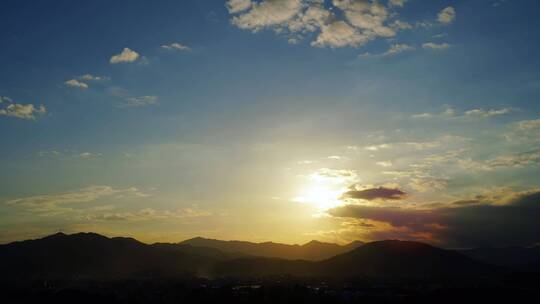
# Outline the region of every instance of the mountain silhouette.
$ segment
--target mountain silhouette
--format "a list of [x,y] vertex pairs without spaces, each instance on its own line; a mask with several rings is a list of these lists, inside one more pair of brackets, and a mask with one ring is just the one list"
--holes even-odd
[[230,257],[223,253],[208,249],[194,249],[189,246],[165,246],[158,244],[148,245],[131,238],[110,238],[94,233],[80,233],[69,235],[58,233],[41,239],[18,242],[0,246],[0,272],[4,275],[14,279],[37,278],[45,277],[52,278],[121,278],[143,276],[170,276],[199,275],[216,262]]
[[343,246],[337,244],[320,242],[314,240],[302,245],[291,245],[271,242],[257,243],[242,241],[226,241],[196,237],[182,242],[179,244],[188,244],[192,246],[199,247],[214,248],[223,252],[243,254],[253,256],[279,258],[293,260],[303,260],[314,261],[323,260],[349,251],[363,245],[363,242],[357,241],[351,243]]
[[405,278],[435,277],[448,276],[465,276],[487,274],[493,272],[494,268],[473,260],[455,251],[445,250],[417,242],[397,241],[391,240],[368,243],[351,251],[319,262],[297,261],[290,261],[272,258],[245,258],[221,262],[216,266],[217,273],[241,276],[272,275],[287,274],[302,276],[354,277],[382,277]]
[[[194,239],[178,244],[157,243],[149,245],[130,238],[110,238],[94,233],[80,233],[69,235],[59,233],[41,239],[16,242],[0,246],[0,272],[4,279],[54,278],[73,279],[117,278],[208,277],[218,277],[286,275],[306,277],[334,277],[338,278],[361,277],[414,278],[442,276],[466,276],[490,273],[496,270],[455,251],[440,249],[423,243],[400,241],[383,241],[368,243],[360,246],[350,245],[356,249],[319,261],[295,260],[272,257],[251,256],[257,254],[286,256],[288,258],[299,256],[312,258],[330,255],[331,249],[345,250],[346,246],[341,246],[313,241],[302,246],[271,243],[228,242],[202,239]],[[212,243],[217,244],[227,244],[227,252],[211,247]],[[270,252],[263,252],[267,247]]]
[[489,264],[507,267],[514,270],[529,271],[540,271],[540,246],[535,246],[531,247],[507,247],[497,248],[489,247],[461,250],[460,252],[468,256],[473,259]]

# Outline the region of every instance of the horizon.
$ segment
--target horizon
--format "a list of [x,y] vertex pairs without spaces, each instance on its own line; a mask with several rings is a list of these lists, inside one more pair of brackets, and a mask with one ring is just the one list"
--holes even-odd
[[526,247],[540,244],[540,59],[538,1],[467,0],[164,0],[151,3],[145,0],[44,1],[32,2],[5,0],[0,6],[0,118],[0,244],[42,237],[60,231],[70,234],[87,230],[106,236],[131,237],[145,243],[180,242],[199,236],[210,239],[306,245],[311,240],[342,245],[357,241],[399,240],[420,242],[440,248]]
[[394,242],[417,243],[448,250],[458,250],[481,249],[494,249],[517,248],[535,248],[540,246],[540,244],[534,244],[527,246],[503,246],[497,247],[493,246],[481,247],[451,248],[442,246],[438,246],[428,243],[416,241],[397,239],[383,239],[366,242],[358,240],[354,240],[348,243],[340,243],[326,242],[313,239],[304,243],[286,243],[270,241],[262,241],[258,242],[238,239],[217,239],[200,236],[195,236],[190,238],[177,241],[165,242],[146,242],[130,236],[113,235],[109,235],[86,231],[67,233],[60,231],[55,233],[36,237],[36,238],[16,240],[6,243],[0,243],[0,245],[7,245],[20,242],[40,240],[59,235],[67,237],[77,235],[97,235],[111,240],[116,238],[125,239],[132,239],[138,242],[146,245],[163,244],[185,244],[196,247],[200,247],[201,246],[189,244],[189,241],[198,240],[224,242],[232,242],[247,243],[255,245],[272,244],[276,245],[295,246],[302,247],[314,242],[316,243],[330,245],[337,245],[341,247],[345,247],[349,245],[360,243],[360,246],[373,243],[386,242]]

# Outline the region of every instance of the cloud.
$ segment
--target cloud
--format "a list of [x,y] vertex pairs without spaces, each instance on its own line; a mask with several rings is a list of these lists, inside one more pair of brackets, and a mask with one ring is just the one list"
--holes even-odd
[[391,167],[393,165],[391,161],[378,161],[380,162],[376,162],[376,165],[383,167]]
[[456,111],[452,107],[447,107],[443,112],[439,113],[431,113],[427,112],[414,114],[410,117],[417,119],[428,118],[439,118],[448,117],[459,118],[468,117],[489,118],[493,117],[500,116],[512,113],[513,110],[510,108],[492,109],[486,110],[480,108],[468,110],[460,114],[456,114]]
[[440,113],[431,113],[427,112],[414,114],[411,116],[414,120],[415,119],[431,118],[438,117],[451,117],[455,115],[455,110],[451,107],[447,107],[445,110]]
[[309,175],[309,179],[316,181],[327,181],[335,184],[339,184],[349,182],[354,182],[357,177],[357,172],[354,170],[336,169],[322,168]]
[[438,17],[438,21],[443,24],[448,24],[452,23],[455,19],[456,14],[454,8],[450,6],[448,6],[439,12]]
[[65,82],[65,85],[70,87],[82,89],[87,89],[88,87],[88,85],[87,84],[76,79],[72,79]]
[[124,103],[123,103],[119,106],[123,107],[141,107],[159,104],[157,96],[140,96],[138,97],[134,97],[126,98]]
[[360,55],[360,57],[366,58],[373,57],[386,57],[395,55],[403,52],[410,51],[414,50],[415,48],[409,45],[405,44],[394,44],[390,46],[390,47],[386,52],[378,54],[374,54],[366,53]]
[[329,214],[335,217],[368,220],[390,224],[392,228],[382,231],[378,231],[379,236],[385,233],[392,233],[395,237],[403,239],[410,239],[421,233],[433,236],[433,240],[451,247],[504,246],[525,246],[540,242],[540,227],[537,222],[540,215],[540,191],[533,190],[511,194],[510,199],[502,203],[495,198],[480,196],[470,200],[463,200],[452,203],[451,206],[431,209],[410,209],[395,207],[377,207],[357,205],[346,205],[329,210]]
[[38,107],[32,104],[22,104],[14,102],[11,98],[5,97],[0,97],[0,112],[0,116],[16,117],[17,118],[29,120],[35,120],[37,115],[43,115],[47,113],[46,109],[42,104]]
[[240,15],[233,17],[232,22],[234,25],[242,29],[249,29],[257,31],[267,27],[275,26],[283,23],[289,20],[299,12],[302,6],[301,0],[266,0],[259,3],[252,3],[250,6],[250,10]]
[[92,202],[104,198],[111,198],[123,196],[145,197],[148,196],[134,187],[122,189],[116,189],[110,186],[92,186],[63,193],[31,196],[9,200],[5,203],[9,205],[23,206],[31,211],[45,215],[54,215],[68,212],[74,210],[66,206],[75,204]]
[[490,169],[503,168],[513,167],[514,168],[520,168],[526,166],[540,164],[540,149],[535,150],[514,154],[496,157],[496,158],[489,160],[485,163],[485,166]]
[[81,152],[83,153],[78,154],[78,157],[85,159],[89,159],[96,158],[102,156],[102,154],[100,153],[85,152]]
[[397,30],[403,30],[412,29],[413,27],[412,25],[406,22],[404,22],[400,20],[395,20],[394,22],[390,24],[390,27]]
[[140,56],[138,53],[128,48],[124,48],[122,52],[120,54],[114,55],[110,58],[110,63],[113,64],[124,63],[128,63],[136,61]]
[[100,81],[106,81],[110,79],[109,77],[101,76],[96,76],[89,74],[85,74],[78,77],[78,78],[85,81],[95,81],[99,82]]
[[311,43],[313,46],[322,47],[328,46],[334,48],[349,46],[358,46],[364,44],[370,40],[370,37],[362,34],[356,29],[344,21],[336,21],[326,25],[322,25],[320,34],[317,36],[316,40]]
[[526,131],[540,128],[540,118],[538,119],[521,121],[517,123],[518,129],[523,130],[521,131]]
[[74,88],[84,89],[88,89],[90,87],[89,86],[87,82],[97,82],[106,81],[110,79],[108,77],[100,76],[96,76],[89,74],[85,74],[69,80],[64,83],[66,86]]
[[380,145],[376,145],[366,146],[365,149],[369,151],[379,151],[379,150],[391,148],[392,145],[390,144],[378,144]]
[[389,0],[390,7],[391,6],[396,6],[403,7],[405,3],[408,0]]
[[175,42],[168,45],[162,45],[161,48],[168,50],[185,51],[189,51],[192,49],[189,47],[176,42]]
[[438,43],[428,42],[421,45],[424,49],[437,50],[442,50],[447,49],[451,47],[451,45],[447,43]]
[[165,210],[157,210],[150,208],[146,208],[135,212],[126,212],[106,213],[87,216],[87,220],[104,221],[147,221],[158,220],[177,219],[194,218],[212,216],[211,212],[199,210],[194,208],[184,208],[173,211]]
[[360,190],[356,189],[345,192],[342,197],[344,199],[352,199],[375,200],[381,199],[386,200],[401,200],[405,198],[407,194],[401,190],[396,188],[395,189],[391,188],[381,187],[376,188],[372,188],[364,189]]
[[68,149],[61,151],[56,150],[46,151],[40,151],[37,153],[39,157],[52,158],[60,158],[65,159],[69,157],[69,158],[92,159],[98,158],[98,157],[102,156],[102,153],[85,152],[81,152],[74,150],[66,150]]
[[470,110],[465,112],[465,116],[475,116],[487,118],[497,116],[508,114],[512,112],[512,110],[508,108],[504,108],[496,110],[494,109],[489,110],[477,109]]
[[14,102],[11,98],[4,96],[0,96],[0,104],[1,104],[5,102],[9,103],[13,103]]
[[246,10],[250,8],[253,4],[251,0],[228,0],[226,4],[227,10],[228,8],[229,13],[233,14],[241,12]]
[[[324,47],[337,48],[349,46],[356,47],[378,38],[384,38],[395,37],[396,31],[413,28],[410,24],[396,19],[397,13],[393,9],[404,6],[405,0],[393,0],[388,3],[388,8],[377,1],[355,0],[334,0],[327,2],[320,0],[271,0],[253,1],[231,0],[225,4],[232,16],[231,23],[241,29],[257,32],[264,29],[272,29],[277,33],[288,35],[288,43],[297,43],[309,33],[315,32],[311,45],[317,47]],[[389,8],[393,8],[390,13]]]
[[525,143],[536,143],[540,141],[540,119],[535,119],[531,120],[524,120],[510,125],[510,131],[503,134],[503,137],[508,141],[519,141]]

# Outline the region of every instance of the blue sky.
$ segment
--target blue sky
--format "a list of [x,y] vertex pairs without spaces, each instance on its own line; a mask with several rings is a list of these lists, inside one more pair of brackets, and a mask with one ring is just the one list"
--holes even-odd
[[[489,243],[485,236],[469,239],[460,238],[449,219],[443,231],[431,229],[435,223],[404,225],[385,218],[342,211],[361,207],[438,212],[466,200],[485,207],[514,206],[538,191],[540,152],[540,91],[538,21],[534,16],[539,6],[535,1],[488,0],[472,1],[235,0],[231,1],[4,1],[0,5],[0,97],[0,168],[0,242],[62,231],[95,231],[111,235],[131,235],[147,241],[176,241],[197,235],[265,241],[304,242],[313,239],[341,242],[393,237],[426,241],[451,246],[468,246]],[[367,189],[399,189],[407,194],[398,200],[382,196],[372,199],[343,195],[349,191],[360,192]],[[540,240],[526,239],[519,242],[530,243]]]

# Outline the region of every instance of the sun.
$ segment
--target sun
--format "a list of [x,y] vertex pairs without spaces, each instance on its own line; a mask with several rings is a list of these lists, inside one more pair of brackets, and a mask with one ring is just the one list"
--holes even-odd
[[332,185],[326,185],[318,183],[309,186],[300,191],[300,195],[294,198],[294,201],[301,203],[307,204],[311,205],[315,207],[320,211],[324,211],[340,205],[343,203],[339,199],[343,192],[343,190],[332,187]]

